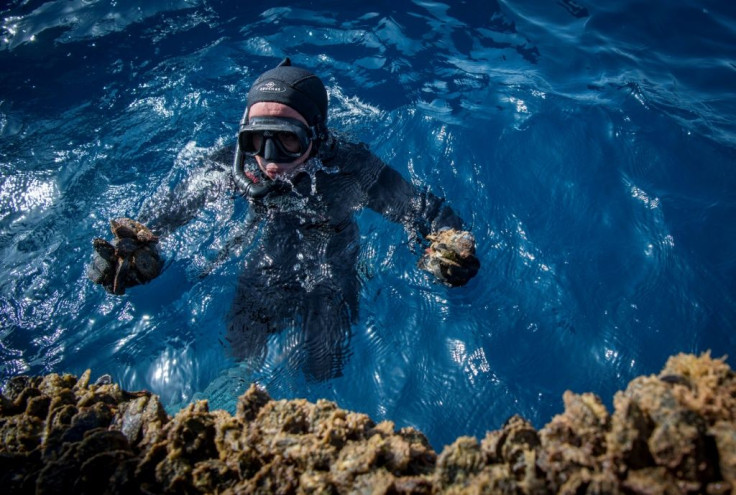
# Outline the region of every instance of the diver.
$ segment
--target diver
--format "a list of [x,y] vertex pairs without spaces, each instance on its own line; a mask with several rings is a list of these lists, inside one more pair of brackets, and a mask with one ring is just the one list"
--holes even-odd
[[[287,328],[297,329],[299,343],[288,359],[302,368],[309,379],[323,380],[340,375],[352,329],[357,320],[360,283],[358,273],[359,233],[354,214],[365,206],[404,226],[417,241],[434,240],[417,264],[448,286],[462,286],[477,274],[480,264],[475,254],[475,238],[464,228],[462,219],[439,197],[416,188],[362,145],[347,141],[327,128],[328,96],[322,80],[308,70],[293,66],[288,58],[256,79],[247,96],[247,105],[241,121],[232,163],[225,171],[221,165],[231,151],[222,150],[196,181],[156,194],[142,210],[156,215],[141,215],[131,231],[115,232],[114,244],[95,239],[96,254],[88,271],[89,277],[112,293],[123,293],[126,287],[148,282],[159,274],[161,266],[149,260],[159,238],[146,228],[164,236],[196,215],[196,210],[210,198],[236,187],[249,201],[245,231],[248,245],[227,322],[227,337],[234,355],[256,367],[265,357],[269,335]],[[136,249],[145,254],[142,268],[136,265]]]

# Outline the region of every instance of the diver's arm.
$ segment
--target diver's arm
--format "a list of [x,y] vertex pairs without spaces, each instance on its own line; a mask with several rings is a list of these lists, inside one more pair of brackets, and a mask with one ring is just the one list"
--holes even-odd
[[207,159],[204,166],[171,189],[163,186],[151,197],[144,202],[141,212],[135,220],[122,217],[111,220],[111,228],[114,238],[111,243],[99,237],[93,240],[94,253],[92,261],[88,266],[87,275],[94,283],[102,285],[108,292],[119,295],[124,294],[126,288],[149,282],[159,275],[163,266],[163,261],[158,248],[159,238],[170,233],[193,218],[202,206],[214,200],[232,187],[230,168],[218,159],[224,153],[218,152]]
[[341,162],[345,163],[351,169],[351,173],[358,175],[361,186],[365,193],[367,206],[392,221],[403,224],[412,236],[421,239],[444,228],[462,229],[464,222],[441,198],[426,190],[420,190],[409,182],[397,171],[383,162],[363,145],[345,144],[340,151]]
[[162,186],[151,196],[145,200],[136,219],[147,226],[159,236],[166,236],[193,219],[204,205],[212,202],[233,190],[233,185],[230,173],[230,165],[232,153],[231,149],[225,148],[208,157],[202,167],[180,182],[172,189],[166,185]]
[[471,232],[463,230],[463,221],[443,200],[427,190],[421,191],[407,181],[396,171],[371,154],[363,164],[363,172],[368,175],[369,185],[366,190],[368,206],[392,220],[403,224],[417,240],[428,239],[431,243],[417,264],[420,268],[434,275],[438,281],[449,286],[462,286],[477,274],[481,264],[475,254],[475,239]]
[[374,181],[367,191],[368,207],[380,213],[390,220],[401,223],[412,233],[422,238],[443,228],[463,229],[463,221],[442,199],[427,190],[423,191],[419,190],[411,184],[396,170],[383,163]]

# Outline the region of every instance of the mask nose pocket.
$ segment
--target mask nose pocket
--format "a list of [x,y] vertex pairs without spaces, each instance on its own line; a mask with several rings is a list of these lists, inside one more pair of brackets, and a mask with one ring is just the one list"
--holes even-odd
[[274,161],[274,162],[278,160],[280,154],[272,137],[267,137],[264,145],[264,151],[263,155],[264,159],[270,161]]

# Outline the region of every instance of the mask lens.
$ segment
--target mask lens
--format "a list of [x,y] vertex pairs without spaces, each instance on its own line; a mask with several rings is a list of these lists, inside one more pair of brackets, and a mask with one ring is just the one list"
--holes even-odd
[[250,140],[252,144],[252,151],[255,152],[262,149],[264,142],[264,138],[263,133],[255,132],[250,134]]

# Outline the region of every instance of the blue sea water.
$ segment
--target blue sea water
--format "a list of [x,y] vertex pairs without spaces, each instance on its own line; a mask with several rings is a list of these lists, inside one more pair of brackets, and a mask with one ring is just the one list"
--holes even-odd
[[[206,398],[213,408],[233,409],[238,395],[256,380],[275,398],[328,398],[343,407],[421,429],[438,449],[460,435],[482,436],[516,412],[540,427],[562,410],[562,392],[596,392],[610,408],[613,394],[637,375],[657,373],[671,354],[710,352],[734,365],[736,332],[736,4],[725,1],[502,1],[248,2],[196,0],[15,0],[0,9],[0,378],[54,372],[109,374],[127,390],[148,389],[160,395],[171,413],[192,400]],[[482,270],[466,287],[448,290],[416,269],[417,251],[402,228],[369,211],[360,212],[360,311],[342,378],[313,383],[288,362],[294,341],[288,331],[272,337],[265,366],[253,371],[229,357],[224,326],[240,268],[237,252],[204,278],[198,277],[242,224],[248,202],[234,194],[217,200],[161,244],[167,266],[161,277],[118,298],[86,279],[92,237],[107,236],[109,218],[137,215],[146,197],[193,174],[205,156],[234,140],[250,83],[285,56],[322,75],[330,91],[330,125],[363,142],[415,184],[440,194],[466,221],[477,238]]]

